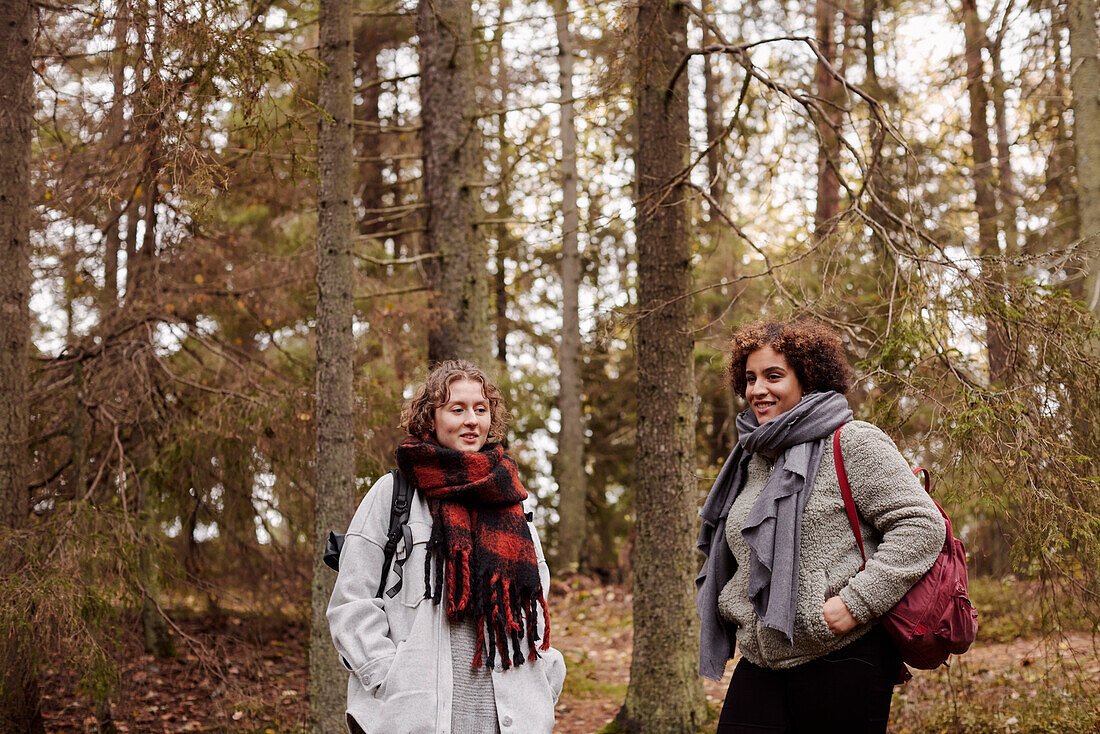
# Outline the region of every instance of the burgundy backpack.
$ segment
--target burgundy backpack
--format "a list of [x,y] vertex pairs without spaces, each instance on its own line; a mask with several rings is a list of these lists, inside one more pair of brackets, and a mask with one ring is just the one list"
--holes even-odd
[[[977,629],[977,613],[969,599],[965,550],[962,542],[953,535],[951,520],[936,502],[946,526],[945,543],[931,568],[880,620],[906,663],[920,669],[933,669],[945,663],[949,655],[964,653],[975,640]],[[849,521],[865,563],[866,556],[858,523],[858,518],[841,452],[838,428],[833,437],[833,449],[837,475]],[[931,494],[929,471],[920,468],[913,470],[919,477],[922,472],[925,490]]]

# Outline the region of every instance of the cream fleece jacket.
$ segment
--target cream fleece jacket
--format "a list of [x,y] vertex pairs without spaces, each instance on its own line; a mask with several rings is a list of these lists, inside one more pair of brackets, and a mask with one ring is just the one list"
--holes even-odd
[[[797,608],[793,641],[759,623],[748,597],[749,549],[739,533],[747,515],[772,471],[772,462],[757,454],[748,465],[744,487],[730,509],[726,537],[738,567],[719,595],[718,605],[721,616],[737,626],[737,644],[743,656],[755,665],[775,669],[789,668],[809,661],[854,641],[869,630],[877,617],[889,610],[932,565],[944,543],[946,531],[941,515],[890,438],[882,431],[869,423],[854,421],[841,432],[841,447],[853,497],[860,516],[860,526],[867,555],[867,566],[860,572],[862,559],[846,515],[830,444],[824,454],[802,521]],[[830,632],[821,609],[826,599],[839,594],[858,624],[852,631],[838,636]]]

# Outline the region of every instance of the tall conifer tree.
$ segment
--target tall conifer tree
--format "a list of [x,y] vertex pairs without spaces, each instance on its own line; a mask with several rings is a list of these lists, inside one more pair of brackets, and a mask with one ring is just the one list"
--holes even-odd
[[573,93],[573,44],[569,21],[568,0],[554,0],[557,28],[561,122],[562,156],[560,174],[563,192],[562,205],[563,222],[561,271],[563,298],[563,320],[560,351],[560,390],[558,403],[561,419],[558,453],[554,466],[559,490],[559,564],[563,567],[575,567],[581,559],[586,525],[585,518],[586,480],[584,458],[584,426],[581,402],[583,388],[580,371],[580,336],[578,302],[580,278],[580,260],[578,249],[577,164]]
[[637,294],[639,317],[635,332],[638,369],[635,509],[636,536],[632,562],[634,579],[634,642],[629,685],[619,721],[624,730],[652,734],[694,733],[705,715],[702,685],[696,669],[699,632],[693,581],[699,560],[694,548],[698,496],[694,467],[695,448],[691,279],[691,249],[688,234],[689,211],[681,174],[688,162],[689,144],[687,78],[681,74],[674,88],[667,86],[687,48],[686,12],[682,6],[657,0],[640,1],[634,27],[635,70],[635,224],[638,269]]
[[424,261],[435,309],[429,333],[429,360],[433,362],[462,357],[486,365],[490,357],[489,310],[485,238],[475,236],[477,192],[473,185],[478,161],[479,140],[474,83],[472,12],[470,4],[459,0],[421,0],[418,7],[417,29],[420,45],[421,136],[423,161],[423,190],[427,214],[426,249],[437,257]]
[[[33,124],[32,69],[35,10],[32,0],[7,0],[0,4],[0,259],[5,265],[0,271],[0,495],[0,529],[6,532],[24,528],[30,519],[28,480],[28,374],[30,339],[30,248],[31,195],[30,165]],[[33,652],[25,629],[15,625],[18,620],[3,620],[5,629],[0,641],[0,733],[44,732]],[[5,552],[0,577],[13,572],[22,559]]]
[[320,558],[328,530],[345,527],[353,511],[355,474],[353,364],[353,270],[351,251],[354,218],[352,206],[353,165],[353,52],[351,4],[349,0],[321,0],[319,22],[320,60],[324,67],[317,92],[321,114],[318,133],[318,167],[319,171],[317,259],[316,470],[310,666],[311,723],[314,734],[342,734],[346,684],[345,674],[336,661],[325,613],[335,578]]
[[987,43],[985,27],[979,16],[975,0],[963,0],[962,5],[965,39],[966,77],[970,109],[969,129],[972,147],[971,177],[974,189],[975,207],[978,220],[978,251],[982,261],[981,277],[985,296],[987,355],[990,381],[997,381],[1007,377],[1008,351],[1001,315],[1003,300],[1004,272],[998,233],[998,221],[988,118],[989,96],[986,85],[982,52]]
[[1074,138],[1077,166],[1077,183],[1082,255],[1079,260],[1081,270],[1079,291],[1089,309],[1100,318],[1100,91],[1100,35],[1097,28],[1096,7],[1094,0],[1068,0],[1067,17],[1069,28],[1072,67],[1071,81],[1074,115]]

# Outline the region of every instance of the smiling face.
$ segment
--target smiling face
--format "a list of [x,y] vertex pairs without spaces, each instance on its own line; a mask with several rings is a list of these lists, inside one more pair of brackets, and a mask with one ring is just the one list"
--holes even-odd
[[485,396],[480,382],[467,379],[460,379],[450,384],[446,401],[434,411],[434,433],[439,444],[447,448],[467,452],[477,452],[486,444],[491,421],[490,402]]
[[794,371],[789,365],[785,357],[770,347],[764,347],[751,353],[746,360],[746,400],[761,425],[794,407],[803,397],[803,389]]

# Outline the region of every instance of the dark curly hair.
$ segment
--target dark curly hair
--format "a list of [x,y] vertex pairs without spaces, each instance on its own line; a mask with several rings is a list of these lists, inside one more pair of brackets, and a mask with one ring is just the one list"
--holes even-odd
[[727,377],[734,393],[743,398],[747,392],[746,363],[750,354],[762,348],[770,347],[785,357],[805,392],[830,391],[846,394],[850,387],[850,374],[843,345],[839,336],[834,330],[817,321],[801,321],[793,323],[782,323],[770,321],[757,321],[741,325],[734,333],[728,347]]
[[510,418],[499,389],[482,370],[466,360],[448,360],[440,363],[433,369],[424,383],[417,388],[412,399],[407,402],[402,410],[400,426],[411,436],[422,439],[428,438],[435,431],[434,418],[435,411],[447,402],[450,384],[465,379],[481,383],[484,397],[489,401],[490,425],[488,435],[491,440],[504,441],[507,422]]

